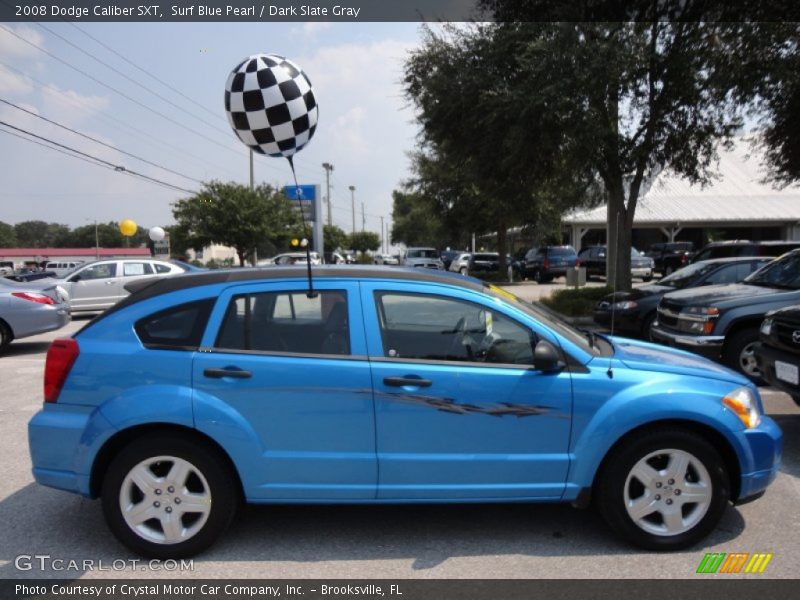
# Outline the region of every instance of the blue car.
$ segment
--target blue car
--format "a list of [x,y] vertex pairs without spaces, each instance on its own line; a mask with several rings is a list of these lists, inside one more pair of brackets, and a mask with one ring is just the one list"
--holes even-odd
[[775,477],[780,464],[782,433],[764,411],[757,388],[741,375],[695,355],[642,342],[600,336],[575,330],[544,310],[475,279],[429,270],[315,266],[312,293],[303,267],[213,271],[131,283],[132,294],[70,338],[54,341],[47,355],[44,405],[28,425],[34,476],[39,483],[101,500],[108,527],[125,546],[150,557],[186,557],[204,550],[226,529],[240,503],[326,503],[568,502],[581,507],[596,505],[615,532],[643,548],[669,550],[691,546],[713,530],[729,503],[756,499]]

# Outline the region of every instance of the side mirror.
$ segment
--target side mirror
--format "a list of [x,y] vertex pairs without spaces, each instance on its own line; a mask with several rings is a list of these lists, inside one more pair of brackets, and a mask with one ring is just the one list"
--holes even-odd
[[80,281],[81,277],[79,274],[76,274],[69,278],[68,282],[76,282]]
[[540,340],[536,345],[534,349],[534,368],[545,373],[560,371],[563,366],[559,353],[553,344],[545,340]]

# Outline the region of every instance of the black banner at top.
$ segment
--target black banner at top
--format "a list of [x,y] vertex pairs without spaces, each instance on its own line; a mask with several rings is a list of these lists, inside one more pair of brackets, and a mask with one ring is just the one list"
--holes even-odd
[[335,21],[341,22],[532,21],[649,21],[653,20],[688,21],[800,21],[800,2],[794,0],[578,0],[252,0],[170,0],[166,4],[153,0],[106,0],[0,0],[0,21],[102,21],[125,22],[211,22],[215,21],[272,22]]

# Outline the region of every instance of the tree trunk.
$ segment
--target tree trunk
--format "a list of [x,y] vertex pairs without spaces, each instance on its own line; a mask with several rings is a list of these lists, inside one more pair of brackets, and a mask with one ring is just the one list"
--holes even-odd
[[631,237],[631,229],[628,225],[627,210],[625,204],[625,196],[621,181],[608,189],[607,224],[607,256],[606,260],[607,278],[607,284],[618,291],[629,291],[631,287],[631,259],[630,255]]
[[240,267],[243,268],[246,266],[246,250],[236,248],[238,249],[236,251],[238,256],[240,264]]

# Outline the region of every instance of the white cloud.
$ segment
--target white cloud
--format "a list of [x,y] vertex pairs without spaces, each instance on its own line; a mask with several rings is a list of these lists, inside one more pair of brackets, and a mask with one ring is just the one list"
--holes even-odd
[[25,78],[12,71],[6,69],[0,64],[0,92],[5,94],[22,95],[27,95],[33,91],[33,85]]
[[292,27],[290,31],[291,35],[301,35],[307,40],[314,40],[320,32],[330,29],[332,25],[332,22],[313,21],[303,23],[303,24],[298,27]]
[[50,118],[66,124],[75,125],[82,122],[91,122],[93,116],[102,111],[106,110],[110,105],[110,98],[106,96],[99,96],[83,95],[73,90],[62,90],[54,86],[42,88],[42,95],[43,113]]
[[340,144],[347,149],[349,154],[353,155],[357,158],[366,154],[369,149],[369,142],[365,134],[364,128],[367,112],[362,106],[356,106],[336,118],[333,125],[330,129],[331,136]]
[[8,32],[9,29],[21,37],[40,47],[43,46],[43,36],[37,31],[25,25],[21,25],[14,27],[7,24],[0,28],[0,57],[7,58],[32,58],[37,55],[38,50],[17,37]]

